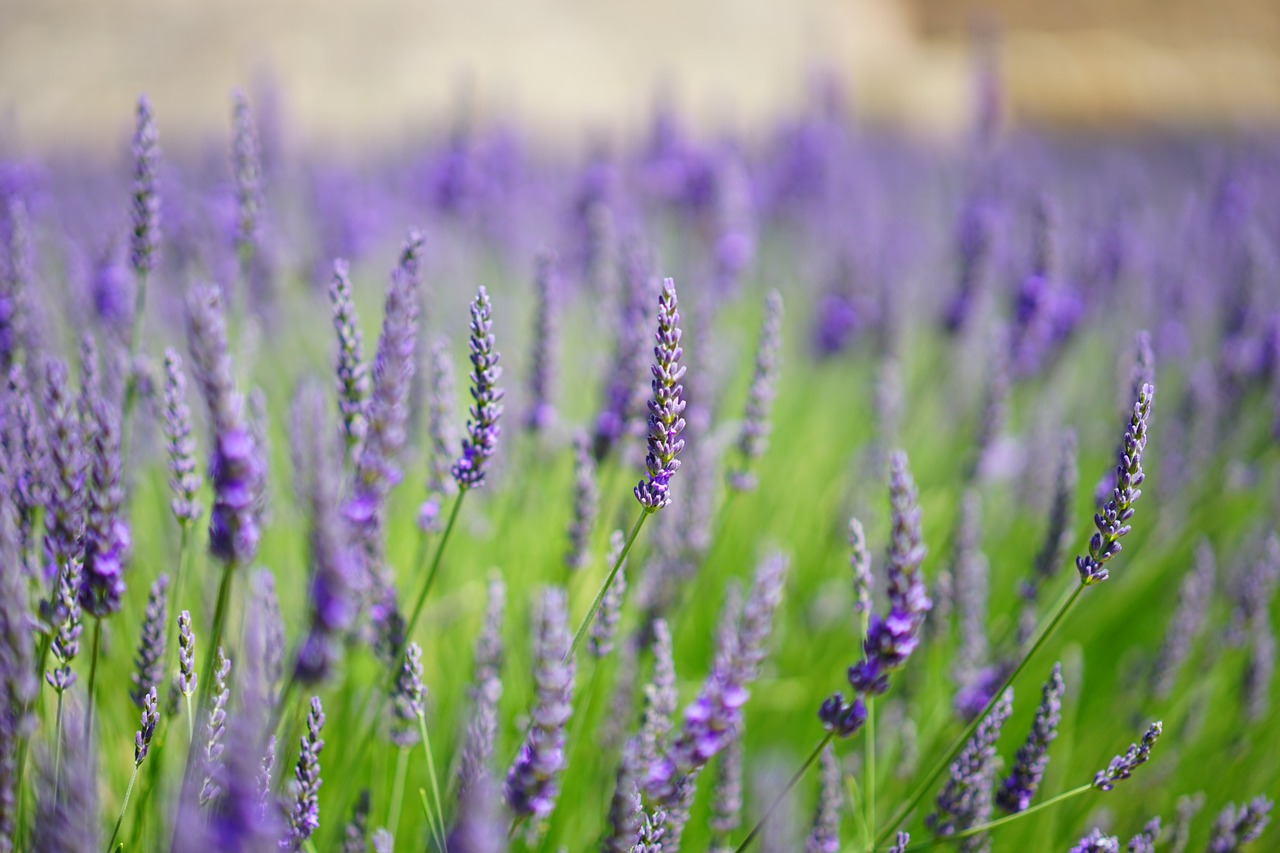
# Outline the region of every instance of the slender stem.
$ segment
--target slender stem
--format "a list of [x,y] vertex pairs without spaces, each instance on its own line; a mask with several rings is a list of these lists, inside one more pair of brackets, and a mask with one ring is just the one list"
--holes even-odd
[[[468,490],[462,489],[455,500],[447,523],[437,547],[423,587],[419,594],[410,618],[405,627],[404,634],[406,638],[410,637],[421,614],[426,598],[436,579],[441,562],[441,558],[455,525],[464,498]],[[425,554],[425,547],[421,552]]]
[[410,749],[401,747],[398,755],[394,782],[388,809],[387,827],[393,834],[398,834],[398,829],[410,753]]
[[114,845],[124,818],[138,774],[139,763],[135,763],[122,805],[109,842],[106,850],[111,851]]
[[1014,681],[1063,620],[1086,586],[1076,582],[1076,587],[1063,601],[1025,653],[1015,668],[992,694],[984,709],[969,722],[953,741],[940,759],[917,787],[911,797],[897,809],[876,838],[874,846],[881,846],[921,801],[942,773],[947,768],[981,721],[989,712],[1006,690]]
[[187,712],[186,716],[189,739],[188,744],[189,749],[194,743],[194,712],[192,698],[191,694],[184,694],[185,701]]
[[220,646],[226,618],[235,566],[234,561],[228,561],[224,567],[214,611],[213,621],[205,654],[204,665],[199,683],[197,708],[203,710],[206,706],[213,679],[212,677],[217,651]]
[[94,691],[101,639],[101,618],[95,616],[89,675],[87,685],[87,707],[84,724],[84,737],[87,742],[92,730],[92,723],[94,707]]
[[864,775],[863,790],[864,819],[869,837],[874,837],[875,829],[876,748],[875,699],[869,695],[865,702],[866,712],[864,749],[865,753],[863,767]]
[[444,823],[442,802],[432,750],[425,721],[425,715],[420,712],[417,716],[423,747],[426,757],[434,802],[439,845],[441,850],[447,853],[446,839]]
[[748,849],[772,814],[821,754],[827,745],[834,737],[834,732],[828,732],[771,803],[741,843],[735,848],[734,853],[741,853]]
[[936,838],[906,847],[908,851],[923,850],[983,833],[1005,824],[1015,821],[1074,797],[1093,788],[1092,783],[1086,783],[1027,809],[956,833],[945,837]]
[[62,750],[63,708],[63,690],[57,690],[56,723],[54,744],[55,752],[55,778],[54,799],[56,803],[60,787],[60,765]]
[[591,625],[609,589],[645,521],[655,511],[648,507],[642,507],[641,512],[614,564],[599,590],[585,617],[576,632],[569,650],[564,657],[565,662],[571,659]]

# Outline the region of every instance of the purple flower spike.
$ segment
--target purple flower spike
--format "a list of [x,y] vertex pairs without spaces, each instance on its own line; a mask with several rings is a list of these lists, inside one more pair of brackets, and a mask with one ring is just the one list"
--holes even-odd
[[159,133],[152,115],[150,100],[145,96],[138,99],[136,128],[133,143],[134,172],[131,199],[132,229],[130,240],[130,263],[137,278],[142,278],[153,272],[157,264],[160,239],[160,206],[157,184],[157,175],[160,163]]
[[339,405],[345,442],[349,453],[355,455],[366,434],[370,388],[367,367],[363,361],[362,340],[355,307],[353,302],[347,261],[340,259],[334,260],[329,295],[338,346],[336,366]]
[[837,853],[840,849],[839,835],[840,813],[842,805],[842,776],[839,764],[832,747],[828,745],[824,750],[821,757],[821,772],[819,802],[811,831],[806,841],[805,853]]
[[774,396],[779,357],[783,304],[781,294],[773,289],[766,297],[763,320],[759,335],[755,364],[737,448],[740,455],[740,468],[729,474],[730,487],[739,491],[750,491],[756,487],[756,478],[749,467],[764,454],[767,448],[770,429],[770,412]]
[[1243,845],[1255,840],[1261,835],[1269,821],[1273,803],[1265,797],[1260,796],[1241,806],[1237,807],[1234,803],[1228,805],[1218,816],[1215,822],[1207,849],[1208,853],[1235,853],[1243,849]]
[[168,575],[161,573],[151,586],[147,603],[141,637],[135,659],[135,670],[132,677],[131,699],[140,710],[144,708],[148,693],[152,693],[163,682],[165,654],[165,627],[167,620],[167,605]]
[[235,247],[243,262],[257,249],[260,236],[263,206],[260,155],[257,131],[247,99],[242,91],[233,92],[233,122],[232,165],[236,189],[236,208]]
[[575,668],[573,660],[565,660],[572,642],[568,629],[565,593],[559,588],[549,588],[542,595],[535,649],[536,702],[532,714],[532,725],[520,752],[508,772],[504,792],[507,804],[513,814],[543,820],[552,813],[559,791],[559,776],[566,762],[565,748],[566,726],[570,716]]
[[411,642],[406,645],[404,660],[391,694],[392,701],[393,723],[391,734],[391,741],[402,748],[414,745],[418,739],[417,725],[419,716],[423,713],[426,691],[422,681],[423,669],[421,659],[421,648],[415,643]]
[[1090,541],[1088,555],[1077,556],[1077,566],[1083,586],[1105,581],[1110,575],[1104,564],[1121,551],[1119,540],[1132,529],[1128,523],[1134,514],[1134,506],[1141,494],[1140,486],[1144,479],[1142,456],[1147,443],[1149,422],[1155,390],[1154,385],[1144,384],[1138,394],[1120,452],[1113,497],[1095,517],[1096,531]]
[[533,334],[533,350],[531,355],[528,382],[528,400],[524,423],[525,430],[536,433],[543,432],[554,424],[556,416],[555,407],[551,400],[554,393],[553,385],[555,368],[556,324],[553,308],[555,279],[556,273],[554,259],[543,254],[536,261],[535,288],[536,303]]
[[[48,445],[53,477],[44,541],[45,565],[45,580],[51,580],[70,560],[81,558],[86,499],[85,480],[88,466],[79,419],[71,398],[67,367],[61,360],[50,360],[47,365],[45,379],[44,409],[49,422]],[[48,622],[53,626],[61,621],[63,615],[59,614]]]
[[197,469],[195,440],[192,434],[191,413],[185,398],[186,380],[180,356],[173,349],[166,349],[164,357],[165,382],[164,391],[165,412],[163,426],[170,466],[170,486],[173,493],[171,509],[175,517],[184,528],[194,523],[203,512],[196,496],[203,481]]
[[1120,853],[1120,842],[1116,836],[1108,836],[1095,827],[1075,845],[1070,849],[1069,853]]
[[599,499],[594,458],[590,455],[589,440],[585,433],[578,433],[573,439],[574,459],[574,510],[572,520],[568,529],[569,548],[565,556],[565,566],[571,570],[583,569],[590,561],[590,541],[599,509]]
[[1013,689],[1007,689],[988,715],[982,719],[974,733],[951,765],[949,780],[937,797],[937,811],[927,817],[926,824],[940,837],[949,836],[985,821],[990,813],[989,791],[997,757],[995,745],[1003,725],[1012,713]]
[[634,489],[635,497],[649,513],[670,504],[669,480],[681,464],[677,458],[685,443],[679,436],[686,424],[682,414],[686,406],[680,381],[686,370],[678,363],[682,354],[680,320],[674,281],[668,277],[664,280],[659,302],[655,351],[655,362],[652,367],[652,396],[649,401],[647,470],[649,480],[640,482]]
[[137,732],[135,736],[135,766],[140,766],[147,756],[159,717],[157,706],[157,688],[153,685],[149,689],[142,702],[141,728]]
[[495,339],[491,332],[492,320],[491,304],[485,288],[481,286],[471,306],[470,358],[473,368],[471,375],[471,394],[473,401],[467,426],[468,437],[462,440],[462,453],[453,466],[452,473],[461,491],[478,487],[484,484],[486,462],[495,455],[501,430],[498,423],[503,411],[501,402],[505,392],[496,385],[503,372],[498,365],[499,355],[494,348]]
[[78,598],[78,592],[81,581],[81,568],[78,561],[71,560],[59,576],[58,598],[54,609],[64,615],[51,642],[50,651],[59,665],[45,673],[45,680],[56,692],[63,693],[76,682],[77,677],[71,666],[79,651],[79,639],[82,632],[81,609]]
[[1103,791],[1112,791],[1115,782],[1128,779],[1136,768],[1149,760],[1152,747],[1162,732],[1162,723],[1158,721],[1151,724],[1140,743],[1131,745],[1124,755],[1114,757],[1107,767],[1096,774],[1092,786]]
[[860,521],[855,517],[851,517],[848,526],[848,542],[850,550],[850,564],[854,597],[853,607],[856,613],[865,613],[870,610],[872,593],[874,583],[870,565],[870,555],[868,551],[864,529]]
[[179,614],[178,623],[178,648],[179,671],[176,681],[177,688],[182,695],[189,698],[195,694],[197,686],[198,677],[195,667],[195,642],[190,613],[186,609]]
[[306,723],[307,732],[300,740],[300,752],[295,769],[297,788],[296,800],[289,818],[289,832],[282,846],[291,851],[298,851],[319,826],[319,814],[318,791],[322,783],[319,756],[326,742],[320,736],[325,720],[320,698],[312,697]]
[[1156,842],[1161,832],[1161,819],[1157,816],[1148,821],[1141,832],[1133,837],[1128,843],[1126,850],[1130,853],[1156,853]]
[[1061,674],[1061,664],[1055,664],[1049,679],[1043,686],[1042,700],[1037,710],[1032,728],[1025,742],[1018,750],[1012,772],[1004,781],[996,799],[997,804],[1006,812],[1015,813],[1026,810],[1034,797],[1043,778],[1048,761],[1048,748],[1057,735],[1057,730],[1061,717],[1061,698],[1064,691],[1064,685]]
[[121,516],[124,497],[121,481],[118,415],[114,407],[98,396],[93,403],[95,432],[92,437],[92,462],[89,494],[90,498],[85,530],[84,570],[79,594],[82,610],[95,618],[103,618],[119,611],[125,587],[123,573],[131,543],[129,528]]

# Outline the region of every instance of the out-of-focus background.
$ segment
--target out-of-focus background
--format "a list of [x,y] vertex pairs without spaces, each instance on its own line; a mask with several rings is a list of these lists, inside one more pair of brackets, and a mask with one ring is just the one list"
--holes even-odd
[[594,0],[215,0],[0,0],[0,124],[25,144],[86,139],[127,128],[137,93],[149,93],[169,135],[194,135],[226,127],[229,89],[274,80],[291,121],[311,138],[354,143],[391,138],[434,122],[461,103],[481,114],[502,114],[553,134],[592,126],[623,129],[638,126],[659,91],[704,125],[750,125],[801,98],[805,76],[817,66],[832,71],[848,88],[862,116],[944,132],[964,124],[971,96],[973,29],[995,28],[1009,114],[1013,122],[1241,124],[1280,120],[1280,3],[1268,0],[993,0],[975,4],[953,0],[649,0],[629,3]]

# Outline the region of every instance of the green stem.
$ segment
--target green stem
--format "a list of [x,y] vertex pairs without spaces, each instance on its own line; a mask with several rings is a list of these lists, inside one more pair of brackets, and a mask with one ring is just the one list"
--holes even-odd
[[645,521],[655,511],[648,507],[642,507],[641,512],[614,564],[599,590],[585,617],[576,632],[570,647],[564,658],[566,662],[573,657],[574,653],[589,629],[608,591]]
[[91,732],[94,707],[94,691],[101,639],[101,618],[95,616],[89,675],[87,685],[87,708],[84,723],[84,738],[87,743]]
[[742,842],[735,848],[734,853],[741,853],[748,849],[772,814],[821,754],[834,737],[834,732],[828,732],[797,771],[792,776],[788,782],[773,800]]
[[435,808],[436,826],[432,828],[438,833],[438,843],[441,850],[447,853],[445,829],[444,824],[442,802],[432,750],[425,721],[425,715],[421,712],[417,715],[418,719],[419,729],[427,762]]
[[863,772],[864,772],[863,790],[864,819],[869,837],[874,837],[875,829],[876,750],[875,701],[873,696],[868,695],[865,702],[866,711]]
[[399,835],[398,830],[410,750],[406,748],[399,748],[399,752],[391,797],[388,810],[387,827],[394,835]]
[[876,838],[874,846],[879,847],[886,843],[889,837],[919,804],[962,747],[1006,690],[1017,678],[1029,662],[1061,623],[1084,589],[1085,585],[1077,583],[1075,588],[1062,602],[1013,670],[992,694],[984,709],[972,719],[956,737],[940,759],[917,787],[911,797],[897,809]]
[[138,774],[139,763],[135,763],[121,808],[106,850],[111,851],[114,845],[124,818]]
[[1092,783],[1087,783],[1015,814],[1008,815],[945,837],[936,838],[906,847],[908,851],[922,850],[981,834],[1008,823],[1015,821],[1079,795],[1093,788]]
[[186,715],[189,739],[188,743],[189,750],[194,743],[194,712],[191,694],[184,694],[187,713]]
[[217,652],[220,646],[226,618],[235,566],[234,561],[228,561],[224,567],[214,611],[213,621],[205,654],[204,664],[199,683],[197,708],[203,710],[206,706],[213,681],[212,675]]
[[[437,547],[423,587],[419,594],[410,618],[405,627],[404,634],[406,639],[412,636],[413,631],[420,616],[427,596],[432,587],[437,576],[441,562],[441,558],[456,523],[462,503],[468,490],[462,489],[456,498],[447,523]],[[425,555],[425,546],[420,553]]]

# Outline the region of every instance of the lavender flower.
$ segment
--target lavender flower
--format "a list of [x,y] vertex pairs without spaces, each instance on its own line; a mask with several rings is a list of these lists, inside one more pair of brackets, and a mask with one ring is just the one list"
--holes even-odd
[[1170,831],[1170,853],[1184,853],[1189,842],[1191,823],[1204,805],[1204,796],[1202,792],[1192,795],[1179,797],[1176,804],[1175,819]]
[[50,651],[59,665],[45,673],[45,680],[57,693],[63,693],[76,682],[77,676],[70,666],[79,651],[79,639],[82,632],[81,611],[78,596],[81,579],[81,568],[78,560],[69,561],[59,575],[57,612],[64,614],[50,645]]
[[[1128,399],[1134,399],[1139,396],[1144,385],[1155,385],[1155,362],[1150,337],[1146,331],[1139,331],[1135,336],[1135,347],[1134,360],[1131,371]],[[1103,506],[1108,496],[1115,488],[1117,481],[1116,472],[1108,471],[1095,487],[1095,501],[1099,506]],[[1117,447],[1117,456],[1124,454],[1124,442]]]
[[622,756],[615,778],[615,785],[606,821],[608,829],[600,846],[601,853],[629,853],[633,845],[643,819],[643,807],[638,812],[635,804],[640,798],[637,783],[638,768],[635,742],[624,745]]
[[901,831],[897,833],[894,845],[890,850],[890,853],[905,853],[910,841],[910,835],[906,832]]
[[1057,736],[1057,730],[1061,717],[1061,698],[1065,688],[1061,673],[1061,663],[1056,663],[1042,690],[1042,700],[1039,706],[1030,732],[1024,744],[1018,749],[1013,769],[1004,781],[996,797],[996,801],[1000,808],[1009,813],[1021,812],[1028,808],[1038,789],[1049,759],[1048,752],[1049,746]]
[[986,621],[988,604],[988,563],[981,550],[981,500],[977,492],[971,489],[963,495],[956,535],[955,554],[952,571],[955,586],[959,641],[956,657],[957,680],[960,687],[954,701],[957,712],[967,720],[979,715],[989,702],[994,685],[990,685],[992,670],[986,666],[989,655]]
[[662,292],[659,298],[657,344],[654,349],[655,362],[652,368],[652,397],[649,402],[648,454],[646,458],[648,481],[641,481],[634,490],[637,499],[648,513],[670,504],[669,481],[680,464],[677,458],[684,446],[684,441],[678,437],[686,424],[682,414],[686,406],[680,381],[686,369],[679,365],[681,333],[676,291],[673,279],[664,279]]
[[258,779],[258,795],[261,819],[265,820],[270,811],[278,806],[272,793],[273,774],[275,765],[277,748],[277,739],[273,733],[269,738],[262,757]]
[[525,741],[507,776],[503,797],[515,816],[531,816],[542,821],[551,814],[559,791],[558,777],[565,764],[565,729],[570,716],[575,667],[572,659],[565,660],[572,642],[566,623],[567,616],[565,594],[559,588],[548,588],[542,594],[534,652],[536,661],[535,671],[536,699],[532,714],[532,724]]
[[500,403],[505,392],[496,385],[503,372],[498,365],[499,355],[494,349],[495,339],[491,332],[492,320],[491,304],[485,288],[481,286],[471,306],[470,345],[472,369],[471,378],[471,394],[473,401],[467,426],[468,437],[462,441],[462,453],[451,469],[460,491],[482,486],[485,478],[485,464],[496,452],[500,429],[498,421],[504,410]]
[[209,531],[211,554],[234,565],[248,565],[256,553],[259,537],[259,525],[255,510],[264,475],[264,464],[244,416],[243,399],[235,392],[221,299],[218,291],[211,287],[195,287],[189,296],[187,328],[196,379],[203,392],[213,427],[213,446],[209,466],[209,476],[214,492]]
[[16,193],[8,198],[6,209],[8,224],[6,263],[0,269],[0,367],[7,371],[20,361],[28,333],[27,306],[28,294],[32,281],[32,258],[27,207]]
[[85,531],[84,566],[79,596],[82,609],[91,616],[101,619],[119,610],[125,587],[123,572],[131,542],[129,528],[121,516],[124,499],[121,477],[118,416],[114,407],[98,397],[93,407],[95,432],[92,438],[92,458],[88,510]]
[[202,513],[202,508],[196,497],[202,483],[195,459],[196,446],[192,432],[191,413],[185,399],[186,378],[182,368],[182,358],[171,348],[167,348],[164,357],[165,381],[164,393],[165,413],[163,428],[169,460],[170,484],[173,495],[170,506],[177,521],[184,529],[195,523]]
[[582,432],[574,436],[574,512],[568,531],[570,545],[565,557],[565,565],[572,570],[584,568],[590,559],[590,541],[599,509],[599,498],[594,460],[590,453],[587,436]]
[[[26,582],[18,568],[15,535],[7,508],[0,502],[0,850],[11,848],[15,835],[18,786],[17,756],[19,740],[27,735],[30,718],[28,710],[37,693],[38,685],[35,679],[36,666],[31,642],[30,617],[24,604],[26,600]],[[76,788],[77,792],[85,792],[83,786]],[[92,772],[91,764],[86,768]]]
[[296,800],[289,818],[289,830],[286,838],[281,845],[282,849],[299,850],[319,826],[318,790],[322,783],[319,756],[326,742],[320,737],[325,718],[319,697],[312,697],[306,724],[307,732],[300,740],[300,751],[294,774],[297,785]]
[[395,846],[394,837],[390,831],[385,828],[378,828],[373,833],[370,839],[370,847],[373,853],[393,853]]
[[[34,853],[60,853],[101,849],[99,825],[97,757],[93,744],[86,735],[78,713],[73,711],[68,713],[63,726],[60,762],[55,761],[53,750],[40,750],[38,764],[38,788],[40,795],[35,798],[36,810],[31,819],[32,834],[27,849]],[[7,840],[14,838],[10,832],[0,836]],[[67,768],[75,768],[75,772],[68,772]]]
[[1117,470],[1113,497],[1095,518],[1096,532],[1090,540],[1088,554],[1079,556],[1076,561],[1082,584],[1089,585],[1104,581],[1110,576],[1104,565],[1122,549],[1119,540],[1132,529],[1128,523],[1134,512],[1133,506],[1141,495],[1140,486],[1144,479],[1141,463],[1147,440],[1147,429],[1155,391],[1154,385],[1144,384],[1139,392],[1125,436]]
[[851,516],[848,526],[849,559],[850,563],[854,599],[853,610],[860,614],[870,611],[874,581],[870,567],[870,557],[862,524],[857,518]]
[[1233,853],[1242,849],[1243,845],[1258,839],[1269,822],[1272,802],[1265,797],[1259,796],[1240,807],[1231,802],[1219,814],[1215,821],[1208,846],[1208,853]]
[[936,799],[937,811],[926,818],[926,824],[937,836],[946,837],[982,822],[986,818],[982,813],[983,801],[986,797],[996,758],[995,744],[1002,728],[1012,712],[1013,692],[1007,688],[999,700],[982,720],[951,766],[949,780]]
[[864,659],[849,669],[849,682],[856,692],[874,695],[883,694],[887,690],[889,673],[903,665],[915,649],[924,619],[931,605],[920,569],[926,551],[920,540],[920,514],[916,501],[916,493],[905,454],[898,450],[890,456],[891,470],[890,483],[892,534],[887,563],[889,614],[884,618],[873,614],[864,644]]
[[736,737],[727,745],[718,758],[712,792],[711,813],[708,824],[715,833],[718,840],[717,850],[732,850],[727,838],[739,829],[742,821],[744,752],[742,727],[740,727]]
[[555,409],[552,402],[554,374],[554,352],[556,345],[556,330],[552,304],[556,270],[554,260],[546,255],[540,255],[536,261],[535,290],[536,301],[533,334],[533,348],[531,356],[528,380],[528,409],[524,419],[524,426],[528,431],[536,433],[544,431],[553,425],[555,418]]
[[[275,705],[277,691],[283,676],[285,645],[284,629],[273,575],[269,568],[262,567],[254,572],[251,581],[251,603],[255,619],[251,626],[257,634],[252,638],[261,644],[261,652],[254,655],[253,664],[267,705]],[[249,649],[247,636],[245,650]]]
[[189,611],[184,610],[179,614],[178,623],[178,645],[179,672],[176,682],[178,688],[183,696],[189,698],[195,694],[198,678],[195,666],[194,639]]
[[624,290],[615,327],[615,346],[603,388],[604,399],[593,430],[592,453],[597,462],[603,460],[625,434],[638,406],[639,378],[644,369],[649,304],[654,288],[654,281],[643,253],[633,246],[624,253],[622,271]]
[[231,669],[231,661],[227,658],[223,649],[219,646],[213,675],[212,694],[212,703],[206,719],[204,769],[205,776],[199,798],[202,806],[215,800],[224,792],[220,780],[223,775],[222,761],[229,695],[228,679]]
[[971,482],[984,474],[991,451],[1005,425],[1007,418],[1008,400],[1010,389],[1009,365],[1004,349],[1005,329],[999,328],[992,335],[987,361],[982,413],[964,476],[965,482]]
[[763,319],[759,335],[755,364],[737,446],[740,456],[740,467],[729,474],[730,487],[740,491],[749,491],[756,487],[756,479],[749,467],[763,455],[767,448],[770,429],[769,417],[774,396],[779,354],[783,305],[781,294],[776,290],[771,290],[766,297]]
[[[636,767],[646,778],[659,771],[659,749],[671,730],[678,699],[673,658],[672,638],[666,621],[658,617],[651,626],[654,669],[650,683],[645,688],[640,732],[636,742]],[[740,611],[740,599],[733,597],[726,599],[725,610],[722,614],[721,644],[734,642],[732,632]]]
[[1151,819],[1144,827],[1142,831],[1131,839],[1127,846],[1128,853],[1155,853],[1155,844],[1160,834],[1161,828],[1161,819],[1157,816]]
[[159,718],[157,707],[157,690],[153,684],[149,689],[142,702],[141,729],[135,734],[135,767],[140,765],[146,758]]
[[339,259],[334,261],[329,294],[338,346],[336,365],[339,407],[342,418],[342,428],[348,454],[355,456],[367,430],[370,383],[362,351],[362,337],[359,329],[357,313],[353,301],[347,261]]
[[309,626],[307,634],[297,652],[295,675],[302,684],[314,684],[326,679],[341,654],[341,642],[350,631],[355,615],[359,566],[339,510],[338,462],[330,435],[323,397],[315,385],[304,385],[295,402],[295,422],[301,427],[296,439],[303,469],[299,471],[310,518],[310,562],[312,574],[309,586]]
[[47,452],[44,425],[31,395],[25,371],[21,365],[15,364],[9,370],[7,407],[14,414],[8,419],[5,440],[10,450],[10,463],[13,467],[11,497],[17,520],[18,543],[22,560],[29,574],[37,576],[35,548],[35,525],[38,514],[49,504],[51,472],[47,463]]
[[422,682],[421,648],[415,643],[411,642],[406,646],[404,660],[392,692],[394,721],[391,737],[392,742],[401,747],[409,747],[416,743],[418,735],[417,730],[418,718],[424,712],[425,688]]
[[[627,586],[626,575],[626,560],[624,560],[613,582],[606,592],[590,631],[589,649],[594,657],[601,658],[609,654],[612,649]],[[605,562],[610,565],[616,563],[625,544],[625,534],[620,530],[615,530],[611,536],[609,554]]]
[[1265,718],[1270,705],[1271,684],[1275,667],[1276,643],[1268,611],[1264,608],[1249,624],[1249,655],[1244,674],[1242,688],[1245,711],[1249,720],[1257,722]]
[[135,670],[132,674],[132,686],[129,696],[140,710],[144,708],[149,693],[153,693],[163,680],[165,659],[165,626],[167,622],[167,592],[169,581],[168,576],[162,572],[156,579],[150,588],[139,645],[135,658]]
[[373,390],[369,408],[369,427],[356,467],[352,494],[342,509],[360,553],[364,578],[370,598],[370,616],[377,634],[379,655],[388,663],[399,658],[403,644],[401,620],[395,598],[395,588],[386,565],[383,536],[383,514],[388,493],[401,478],[396,459],[404,446],[409,386],[414,372],[418,302],[418,266],[424,240],[418,232],[410,232],[386,295],[383,325],[373,367]]
[[842,777],[840,767],[832,747],[828,744],[821,755],[819,800],[811,831],[806,841],[805,853],[836,853],[840,850],[839,833],[840,813],[842,806]]
[[136,276],[140,281],[156,269],[160,239],[160,205],[157,183],[160,161],[159,134],[152,115],[150,101],[145,95],[138,99],[136,128],[133,140],[133,162],[134,168],[131,198],[132,228],[130,243],[130,262]]
[[440,510],[443,498],[447,496],[454,485],[451,473],[452,463],[452,434],[451,427],[454,389],[452,364],[449,359],[447,341],[438,340],[431,345],[429,353],[430,379],[428,402],[428,433],[430,440],[426,499],[419,512],[419,527],[426,532],[440,532],[443,528]]
[[368,817],[370,809],[370,801],[369,790],[366,788],[361,790],[353,810],[351,819],[344,828],[342,853],[367,853],[368,845],[366,839],[368,828]]
[[1180,671],[1204,626],[1208,609],[1212,601],[1215,573],[1215,559],[1211,544],[1205,538],[1197,545],[1192,568],[1185,575],[1179,590],[1178,605],[1162,644],[1153,664],[1150,680],[1153,695],[1160,700],[1170,696]]
[[243,92],[233,92],[233,130],[232,165],[236,190],[236,223],[234,241],[242,266],[246,264],[259,245],[263,206],[260,155],[256,126],[246,97]]
[[[86,499],[84,487],[89,457],[83,451],[82,434],[77,416],[69,395],[67,368],[63,362],[51,359],[46,366],[44,407],[49,425],[49,452],[54,477],[46,520],[46,534],[44,538],[45,578],[50,579],[73,559],[79,559],[81,553]],[[57,624],[64,618],[60,615],[47,620],[50,625]]]
[[1149,760],[1151,748],[1162,733],[1162,723],[1158,721],[1151,724],[1139,744],[1132,744],[1123,756],[1115,756],[1107,767],[1096,774],[1092,786],[1103,791],[1112,791],[1115,782],[1128,779],[1136,768]]
[[1069,853],[1120,853],[1120,843],[1118,838],[1114,836],[1107,836],[1095,827],[1075,845],[1070,849]]
[[491,781],[487,775],[477,781],[460,799],[456,822],[445,843],[447,849],[456,853],[505,853],[507,846],[506,828],[501,824],[497,813],[499,800]]
[[670,818],[666,811],[659,807],[650,812],[645,811],[642,800],[637,792],[635,799],[635,820],[638,825],[635,842],[630,849],[630,853],[661,853],[672,848],[667,839],[667,831],[670,824]]

